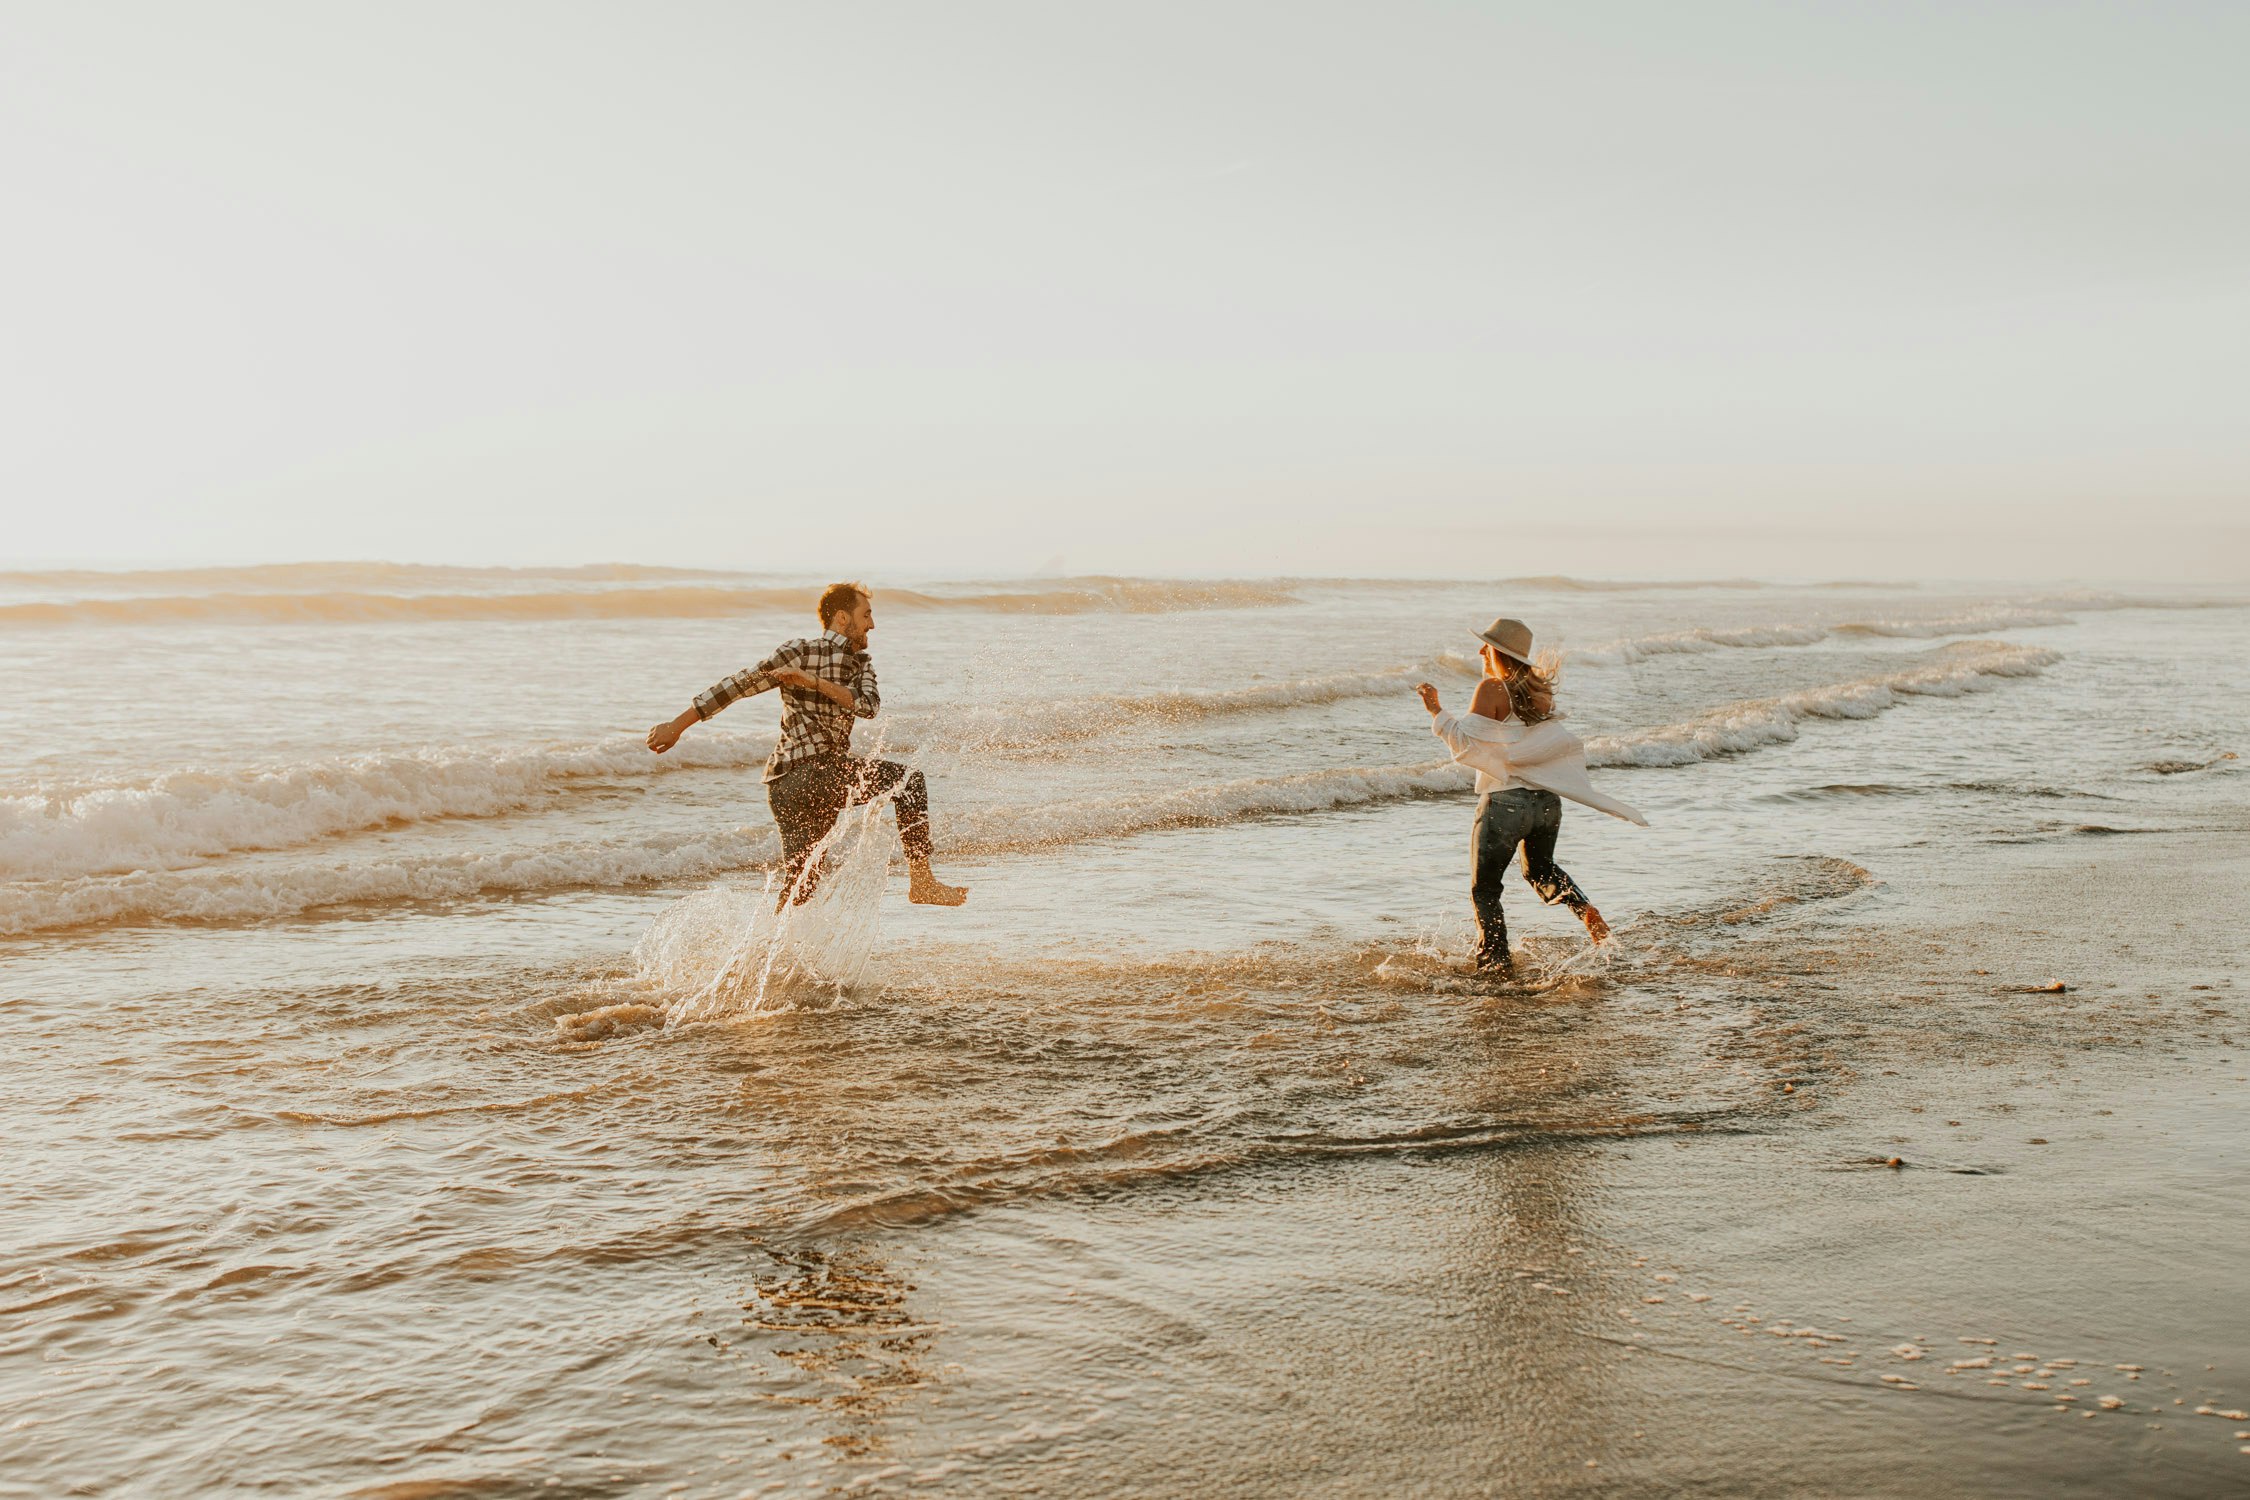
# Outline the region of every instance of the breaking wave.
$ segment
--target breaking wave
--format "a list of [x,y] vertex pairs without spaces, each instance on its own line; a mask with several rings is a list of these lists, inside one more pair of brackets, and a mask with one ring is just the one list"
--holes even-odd
[[[249,869],[222,865],[70,879],[21,881],[0,889],[0,937],[63,928],[135,922],[233,922],[277,919],[324,907],[398,902],[459,901],[488,895],[669,883],[745,870],[774,858],[779,842],[770,828],[738,828],[672,844],[659,841],[564,842],[525,851],[467,854],[273,858]],[[939,825],[939,848],[950,855],[1007,853],[1178,827],[1217,826],[1258,816],[1305,815],[1351,806],[1459,791],[1470,784],[1467,773],[1443,760],[1413,766],[1350,768],[1205,784],[1166,795],[1095,799],[954,813]]]
[[2070,616],[2048,609],[1993,607],[1938,617],[1750,626],[1737,628],[1699,628],[1641,636],[1564,652],[1565,658],[1574,664],[1618,665],[1666,655],[1699,654],[1732,649],[1766,649],[1809,646],[1837,637],[1932,639],[1994,631],[2070,624]]
[[[634,737],[621,735],[593,742],[509,749],[450,747],[237,770],[188,769],[141,784],[65,788],[0,798],[0,879],[47,879],[179,868],[234,852],[294,848],[354,833],[436,819],[501,816],[538,807],[560,796],[669,772],[747,769],[761,764],[772,750],[773,733],[733,733],[711,724],[659,759]],[[1407,691],[1420,676],[1475,671],[1468,657],[1448,652],[1422,663],[1198,694],[1185,692],[886,716],[879,729],[893,751],[1027,748],[1110,735],[1135,724],[1276,711]]]
[[1143,723],[1174,723],[1326,705],[1358,698],[1408,694],[1415,682],[1431,676],[1477,674],[1479,664],[1465,653],[1441,652],[1422,662],[1363,671],[1307,677],[1207,692],[1176,691],[1144,695],[1090,698],[1043,705],[960,709],[929,718],[926,727],[906,726],[901,732],[901,742],[947,748],[1014,749],[1100,738]]
[[[225,865],[16,882],[0,891],[0,936],[123,922],[271,920],[329,906],[390,902],[463,900],[493,894],[677,882],[743,870],[772,858],[777,842],[769,829],[738,828],[671,844],[660,841],[575,842],[510,853],[273,858],[249,869]],[[950,811],[939,825],[939,845],[947,853],[980,855],[1025,851],[1173,828],[1221,826],[1254,818],[1304,816],[1393,801],[1457,793],[1471,785],[1468,772],[1441,759],[1407,765],[1345,767],[1183,786],[1169,792]],[[1808,720],[1866,720],[1914,698],[1954,698],[2036,674],[2060,658],[2052,651],[1997,642],[1968,642],[1942,648],[1912,667],[1867,679],[1722,706],[1691,720],[1588,741],[1589,763],[1605,767],[1679,767],[1790,742]],[[742,758],[747,743],[726,752]]]
[[345,758],[271,768],[230,771],[183,770],[147,784],[0,797],[0,878],[22,880],[174,869],[223,854],[297,847],[346,834],[441,818],[494,816],[528,809],[573,786],[687,770],[747,768],[768,756],[774,737],[705,730],[660,759],[629,737],[583,745],[497,751],[463,748]]
[[2061,659],[2055,651],[2000,642],[1957,642],[1934,653],[1936,659],[1888,674],[1761,699],[1728,704],[1683,723],[1622,735],[1588,739],[1588,764],[1609,767],[1674,767],[1741,753],[1795,740],[1805,720],[1851,720],[1872,718],[1912,697],[1952,698],[1988,689],[2008,679],[2032,676]]
[[484,896],[694,880],[747,868],[775,854],[779,843],[770,830],[733,829],[674,844],[658,842],[568,842],[494,853],[271,860],[245,868],[223,867],[133,873],[80,880],[22,881],[0,889],[0,937],[61,929],[154,922],[231,923],[279,920],[322,908],[379,904],[464,901]]
[[[582,744],[499,750],[454,747],[243,770],[183,770],[142,785],[78,788],[0,798],[0,879],[44,881],[180,869],[237,852],[299,848],[347,835],[439,819],[506,816],[608,784],[683,771],[749,769],[771,752],[771,733],[734,734],[713,725],[658,759],[627,735]],[[1449,652],[1421,663],[1205,693],[1175,693],[898,716],[882,722],[893,751],[1031,748],[1100,738],[1140,724],[1272,712],[1403,692],[1421,676],[1475,671],[1469,658]],[[1904,696],[1954,696],[1996,679],[2036,672],[2055,659],[2050,651],[1995,642],[1972,642],[1945,649],[1935,659],[1879,677],[1723,706],[1688,722],[1589,741],[1590,763],[1609,766],[1680,765],[1793,739],[1801,719],[1868,718]],[[1115,816],[1114,832],[1131,832],[1196,822],[1244,785],[1268,787],[1256,812],[1319,811],[1332,783],[1350,792],[1424,767],[1335,771],[1186,789],[1158,798],[1121,798],[1108,814],[1081,810],[1102,804],[1071,804],[1013,813],[1019,823],[1049,821],[1057,831],[1029,836],[978,825],[964,847],[984,849],[1098,835],[1101,818]]]

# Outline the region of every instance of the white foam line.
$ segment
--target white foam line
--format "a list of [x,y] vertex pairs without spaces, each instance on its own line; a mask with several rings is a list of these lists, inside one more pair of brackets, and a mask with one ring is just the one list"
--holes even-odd
[[248,870],[212,869],[148,872],[75,881],[27,882],[0,889],[0,936],[130,922],[238,922],[280,919],[323,907],[423,901],[459,901],[492,894],[684,881],[744,868],[774,854],[777,841],[770,830],[737,829],[676,845],[565,843],[525,851],[351,860],[292,859]]
[[1089,698],[1044,705],[965,709],[924,716],[927,727],[913,744],[949,750],[1022,748],[1105,736],[1140,722],[1172,722],[1269,712],[1395,694],[1410,703],[1413,683],[1429,676],[1476,674],[1478,664],[1464,653],[1445,652],[1421,662],[1367,671],[1315,676],[1212,692],[1171,692],[1143,695]]
[[[769,752],[771,735],[733,732],[713,726],[687,738],[665,758],[651,757],[633,736],[532,748],[437,747],[412,753],[337,758],[278,767],[229,770],[189,769],[138,785],[66,788],[0,798],[0,880],[37,880],[180,869],[229,853],[304,847],[345,835],[432,819],[497,816],[533,809],[594,781],[655,775],[676,770],[747,768]],[[950,753],[1030,748],[1112,735],[1138,725],[1274,712],[1405,692],[1418,677],[1476,673],[1473,658],[1448,651],[1418,663],[1206,692],[1095,698],[1045,705],[1007,705],[888,717],[873,728],[895,746]],[[1709,628],[1640,637],[1568,653],[1572,662],[1611,664],[1668,654],[1810,645],[1837,633],[1932,638],[1971,629],[2059,623],[2065,616],[2010,609],[1978,611],[1937,620]],[[1798,714],[1767,710],[1720,709],[1736,722],[1681,731],[1671,743],[1614,764],[1678,764],[1698,757],[1686,745],[1771,743]],[[1603,754],[1621,754],[1609,740]]]
[[1732,649],[1769,649],[1815,645],[1836,637],[1865,636],[1908,639],[1936,639],[1967,634],[2068,624],[2071,617],[2053,610],[2000,606],[1929,618],[1909,618],[1693,629],[1635,637],[1563,652],[1568,663],[1590,665],[1622,665],[1657,656],[1707,653]]
[[1248,778],[1181,788],[1168,793],[1068,802],[967,814],[948,819],[940,842],[948,851],[968,854],[1033,849],[1176,827],[1218,826],[1260,816],[1313,814],[1356,805],[1456,792],[1471,784],[1471,774],[1443,759],[1409,766],[1338,768],[1275,778]]
[[1963,642],[1941,649],[1938,660],[1885,675],[1763,699],[1734,703],[1683,723],[1627,735],[1594,737],[1587,742],[1589,765],[1651,767],[1680,766],[1794,740],[1806,719],[1867,719],[1913,697],[1955,697],[1989,688],[2006,679],[2035,675],[2061,658],[2052,650],[1997,642]]
[[[706,878],[771,859],[776,843],[770,830],[739,829],[669,846],[659,843],[574,843],[490,855],[396,856],[364,860],[278,857],[253,870],[216,867],[15,883],[0,889],[0,936],[116,922],[268,920],[330,905],[422,900],[461,900],[492,893],[616,886]],[[1219,826],[1260,816],[1297,816],[1459,790],[1470,784],[1466,771],[1436,760],[1405,766],[1336,768],[1175,788],[1169,792],[951,814],[939,825],[941,847],[957,855],[1029,850],[1174,827]],[[1680,767],[1794,740],[1803,721],[1869,719],[1913,698],[1954,698],[2038,673],[2060,658],[2053,651],[1998,642],[1969,642],[1944,648],[1915,667],[1872,678],[1727,706],[1687,722],[1588,741],[1590,763],[1612,767]]]
[[689,770],[756,766],[769,754],[773,737],[706,731],[659,759],[629,736],[590,744],[495,750],[452,748],[412,753],[347,757],[271,768],[179,771],[145,784],[0,797],[0,877],[10,881],[176,869],[225,853],[299,847],[344,834],[436,818],[492,816],[536,806],[572,783]]
[[[353,833],[434,819],[496,816],[533,809],[593,782],[651,776],[679,770],[742,769],[759,765],[771,750],[771,733],[743,734],[708,726],[685,738],[666,757],[654,757],[633,736],[532,748],[438,747],[410,753],[345,757],[268,768],[183,770],[144,784],[65,788],[0,798],[0,880],[26,880],[180,869],[234,852],[299,848]],[[1112,734],[1134,723],[1262,712],[1388,693],[1404,694],[1417,676],[1472,670],[1466,658],[1453,654],[1415,665],[1266,684],[1207,694],[1181,693],[887,717],[870,728],[894,746],[952,751],[1017,748]]]

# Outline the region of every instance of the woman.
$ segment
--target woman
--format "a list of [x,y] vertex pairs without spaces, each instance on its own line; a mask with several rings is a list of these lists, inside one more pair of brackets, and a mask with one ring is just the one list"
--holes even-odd
[[1446,743],[1455,761],[1476,770],[1479,800],[1472,845],[1472,898],[1479,930],[1477,968],[1513,977],[1500,885],[1507,865],[1520,846],[1525,879],[1546,904],[1566,904],[1584,923],[1593,941],[1602,942],[1610,932],[1602,916],[1553,857],[1561,820],[1561,795],[1644,826],[1647,820],[1635,810],[1594,790],[1586,775],[1583,744],[1554,721],[1553,690],[1558,668],[1551,658],[1542,666],[1531,659],[1532,633],[1522,622],[1502,617],[1480,634],[1484,672],[1466,717],[1443,710],[1435,687],[1425,682],[1416,687],[1438,737]]

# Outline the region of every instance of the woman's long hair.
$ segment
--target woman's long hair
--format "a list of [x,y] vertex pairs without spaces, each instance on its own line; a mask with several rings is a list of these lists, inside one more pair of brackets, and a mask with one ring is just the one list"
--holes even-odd
[[[1503,656],[1506,667],[1505,685],[1514,715],[1527,725],[1540,723],[1552,715],[1554,694],[1561,674],[1561,658],[1556,651],[1541,652],[1535,664],[1526,664]],[[1538,699],[1545,700],[1545,709],[1538,706]]]

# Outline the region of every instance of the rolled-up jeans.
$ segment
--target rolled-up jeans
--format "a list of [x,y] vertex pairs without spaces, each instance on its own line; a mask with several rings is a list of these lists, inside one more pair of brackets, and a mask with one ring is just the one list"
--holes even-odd
[[891,796],[903,847],[909,862],[926,863],[932,852],[926,783],[923,774],[898,763],[844,755],[827,755],[807,761],[766,784],[769,805],[782,838],[784,858],[784,892],[787,899],[801,903],[816,890],[821,872],[812,857],[845,808]]
[[1524,878],[1545,904],[1563,904],[1580,913],[1590,904],[1571,877],[1553,861],[1562,816],[1560,799],[1552,792],[1520,787],[1483,795],[1479,801],[1472,841],[1472,896],[1479,932],[1477,967],[1510,969],[1508,938],[1502,906],[1502,878],[1517,849],[1521,849]]

